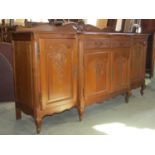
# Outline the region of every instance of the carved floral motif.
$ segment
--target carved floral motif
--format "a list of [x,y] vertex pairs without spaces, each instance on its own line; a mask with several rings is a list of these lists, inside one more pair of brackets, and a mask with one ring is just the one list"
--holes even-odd
[[96,77],[97,81],[101,79],[102,78],[105,71],[106,60],[105,62],[103,59],[97,58],[95,60],[94,66],[96,74]]
[[48,56],[49,57],[51,58],[54,65],[54,67],[56,71],[57,76],[60,81],[62,81],[64,77],[64,67],[67,62],[67,49],[63,46],[59,46],[61,47],[55,47],[55,48],[51,50],[53,51],[49,53]]

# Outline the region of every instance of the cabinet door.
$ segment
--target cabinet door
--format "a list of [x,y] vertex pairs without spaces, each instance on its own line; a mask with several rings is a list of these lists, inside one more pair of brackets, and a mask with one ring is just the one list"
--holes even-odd
[[144,80],[145,76],[145,53],[146,55],[145,50],[146,52],[145,40],[134,39],[133,42],[133,44],[131,52],[131,78],[130,76],[131,84],[133,84],[138,82],[142,82],[140,81]]
[[111,81],[112,79],[111,84],[112,92],[115,92],[120,91],[124,89],[127,89],[129,85],[129,64],[130,52],[130,48],[115,48],[117,49],[113,49],[112,54],[111,65],[112,63],[111,76]]
[[41,81],[41,87],[42,107],[43,109],[51,107],[55,107],[53,108],[59,107],[59,111],[63,110],[63,106],[67,108],[66,104],[68,107],[73,106],[76,104],[76,96],[77,92],[76,87],[76,74],[75,76],[76,70],[75,72],[76,66],[76,59],[75,40],[73,39],[40,39],[39,43],[40,45],[40,65],[41,71],[40,69]]
[[90,103],[100,100],[105,96],[107,95],[109,91],[110,85],[109,81],[110,81],[109,75],[110,69],[110,51],[109,51],[105,49],[103,50],[99,49],[101,50],[97,50],[85,51],[84,54],[84,91],[84,99],[87,104]]

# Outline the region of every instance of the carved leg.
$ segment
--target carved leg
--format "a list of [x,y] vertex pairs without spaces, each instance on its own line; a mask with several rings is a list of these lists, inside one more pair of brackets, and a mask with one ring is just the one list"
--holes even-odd
[[[132,92],[128,92],[130,97],[131,95],[132,97]],[[122,96],[126,96],[126,93],[123,93]]]
[[21,117],[21,112],[20,108],[17,108],[16,106],[16,120],[17,120],[21,119],[22,115]]
[[39,134],[41,130],[42,119],[36,119],[35,122],[36,126],[37,134]]
[[128,103],[129,102],[129,98],[131,95],[132,94],[131,91],[127,91],[129,92],[126,92],[125,97],[125,102]]
[[82,121],[83,116],[84,112],[84,108],[78,108],[79,118],[80,121]]
[[140,93],[142,97],[144,94],[144,90],[146,87],[145,82],[144,82],[141,87]]

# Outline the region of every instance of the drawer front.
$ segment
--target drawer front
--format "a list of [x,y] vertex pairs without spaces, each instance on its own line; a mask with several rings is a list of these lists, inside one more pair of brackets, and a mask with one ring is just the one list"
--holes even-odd
[[114,47],[130,47],[130,41],[126,40],[122,41],[124,40],[113,40],[111,41],[111,45],[112,49]]
[[99,49],[107,48],[126,47],[130,47],[131,45],[131,41],[129,37],[125,37],[121,36],[120,37],[110,38],[110,37],[99,39],[88,39],[84,41],[84,49],[88,50]]
[[111,39],[111,46],[112,48],[115,47],[113,48],[117,47],[119,48],[120,47],[130,47],[131,45],[131,43],[130,38],[121,36],[122,37],[116,37],[115,39],[115,37]]
[[84,41],[84,49],[90,50],[93,49],[99,49],[106,48],[110,48],[110,38],[104,38],[100,39],[88,39]]
[[144,46],[148,45],[147,44],[147,36],[143,36],[141,35],[139,36],[133,36],[133,45],[138,44]]
[[144,46],[148,45],[147,44],[147,40],[142,38],[138,39],[139,38],[134,38],[133,43],[133,45],[138,44]]

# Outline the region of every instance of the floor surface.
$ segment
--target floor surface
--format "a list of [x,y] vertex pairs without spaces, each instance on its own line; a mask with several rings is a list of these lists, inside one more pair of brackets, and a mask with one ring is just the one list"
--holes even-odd
[[[105,135],[132,134],[151,134],[155,135],[155,79],[152,79],[152,81],[146,80],[147,86],[145,90],[144,96],[141,96],[138,89],[133,90],[133,93],[127,105],[124,101],[124,97],[121,95],[104,102],[103,104],[95,104],[86,108],[84,115],[83,121],[81,123],[78,119],[78,114],[76,109],[72,109],[56,115],[46,117],[43,119],[41,133],[39,134],[46,135]],[[22,119],[17,121],[15,118],[15,113],[14,102],[10,103],[0,103],[0,135],[31,135],[36,134],[36,130],[33,118],[30,116],[22,114]]]

